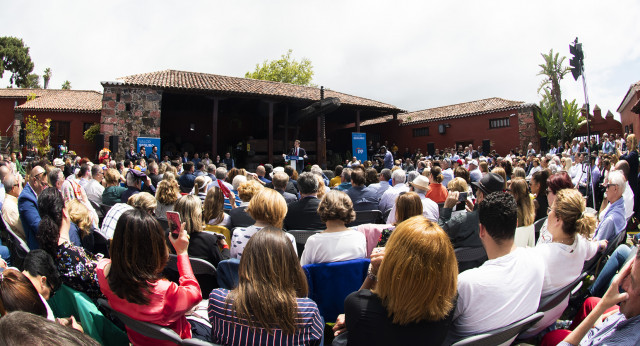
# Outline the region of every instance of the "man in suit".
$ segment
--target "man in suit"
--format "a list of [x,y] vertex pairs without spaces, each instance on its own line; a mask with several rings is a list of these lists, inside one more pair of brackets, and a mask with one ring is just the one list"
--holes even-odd
[[41,219],[38,210],[37,202],[38,196],[47,186],[47,178],[45,169],[40,166],[36,166],[30,171],[29,181],[24,188],[18,198],[18,208],[20,217],[27,240],[27,244],[31,250],[40,248],[36,236],[39,224]]
[[285,189],[289,180],[289,176],[283,172],[275,172],[272,182],[274,189],[278,192],[284,197],[287,204],[297,201],[297,195],[287,192],[285,192]]
[[288,204],[288,210],[284,221],[284,225],[287,230],[322,230],[326,228],[325,224],[321,220],[317,211],[320,201],[317,197],[319,184],[313,173],[305,172],[300,175],[298,181],[301,197],[299,201]]
[[304,159],[305,159],[309,158],[307,157],[305,149],[301,148],[300,145],[300,140],[295,140],[294,145],[294,147],[290,150],[289,155],[290,156],[296,156],[304,158],[301,160],[296,160],[296,170],[300,173],[303,171],[304,167]]

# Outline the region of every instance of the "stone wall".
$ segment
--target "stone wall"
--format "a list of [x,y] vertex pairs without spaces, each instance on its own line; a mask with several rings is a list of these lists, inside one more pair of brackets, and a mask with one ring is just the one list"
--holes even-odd
[[517,113],[518,119],[519,141],[519,148],[526,152],[529,142],[532,142],[534,148],[538,153],[540,150],[540,138],[534,116],[534,111],[533,107],[520,108]]
[[114,135],[119,137],[118,152],[111,155],[118,160],[124,158],[124,155],[130,144],[135,146],[137,137],[160,137],[162,90],[136,88],[108,85],[104,85],[103,100],[103,105],[101,117],[101,132],[105,137],[105,146],[109,146],[109,137]]

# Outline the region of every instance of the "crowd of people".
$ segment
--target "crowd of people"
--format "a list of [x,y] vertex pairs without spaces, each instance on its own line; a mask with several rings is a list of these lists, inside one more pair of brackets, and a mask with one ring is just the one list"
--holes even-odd
[[[182,338],[196,338],[223,345],[270,344],[282,343],[318,345],[330,339],[354,345],[447,344],[514,323],[536,312],[540,299],[572,283],[582,274],[585,262],[608,250],[639,216],[638,144],[634,134],[610,142],[605,133],[600,144],[561,142],[548,153],[536,153],[531,144],[524,153],[480,153],[471,146],[445,149],[426,156],[418,149],[400,154],[396,145],[369,147],[370,160],[360,162],[354,159],[329,171],[314,164],[301,173],[289,166],[259,165],[253,172],[237,166],[230,155],[212,161],[207,154],[160,158],[156,147],[148,154],[130,148],[124,160],[116,161],[103,151],[99,162],[73,157],[31,161],[26,167],[15,157],[0,160],[0,199],[3,222],[12,235],[25,241],[31,252],[19,259],[14,246],[1,245],[0,325],[32,323],[29,313],[54,323],[56,319],[48,301],[62,285],[87,295],[91,301],[107,300],[111,308],[134,319],[168,327]],[[636,345],[640,340],[640,265],[635,265],[636,252],[623,240],[585,294],[575,297],[572,303],[582,305],[569,329],[556,328],[569,303],[569,297],[520,336],[544,345],[566,344],[579,345],[607,344]],[[324,321],[317,304],[308,297],[309,287],[302,266],[370,258],[370,267],[360,289],[348,295],[337,321]],[[201,258],[216,267],[223,261],[238,259],[237,286],[202,292],[188,258]],[[92,344],[82,332],[82,322],[72,318],[57,319],[70,343]],[[456,251],[469,248],[483,249],[487,256],[473,261],[457,261]],[[128,340],[137,345],[164,343],[127,327]],[[171,253],[176,256],[178,277],[172,282],[163,274]],[[381,216],[376,224],[357,225],[358,217],[372,211]],[[290,231],[314,231],[302,248]],[[324,333],[327,322],[335,322],[332,335]],[[167,212],[177,212],[181,224],[176,224]],[[192,318],[200,310],[202,318]]]

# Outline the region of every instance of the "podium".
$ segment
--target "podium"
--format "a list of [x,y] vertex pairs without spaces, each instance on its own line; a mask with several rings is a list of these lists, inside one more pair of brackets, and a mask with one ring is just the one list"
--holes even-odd
[[297,161],[301,161],[304,160],[304,157],[300,156],[292,155],[288,155],[284,158],[287,160],[288,160],[293,169],[297,171]]

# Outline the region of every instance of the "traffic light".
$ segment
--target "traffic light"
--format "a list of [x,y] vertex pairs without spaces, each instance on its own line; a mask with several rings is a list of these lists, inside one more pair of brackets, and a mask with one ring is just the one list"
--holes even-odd
[[573,76],[576,81],[580,75],[581,77],[583,70],[583,63],[584,57],[581,43],[579,43],[577,38],[570,46],[570,54],[574,55],[570,60],[571,71]]

